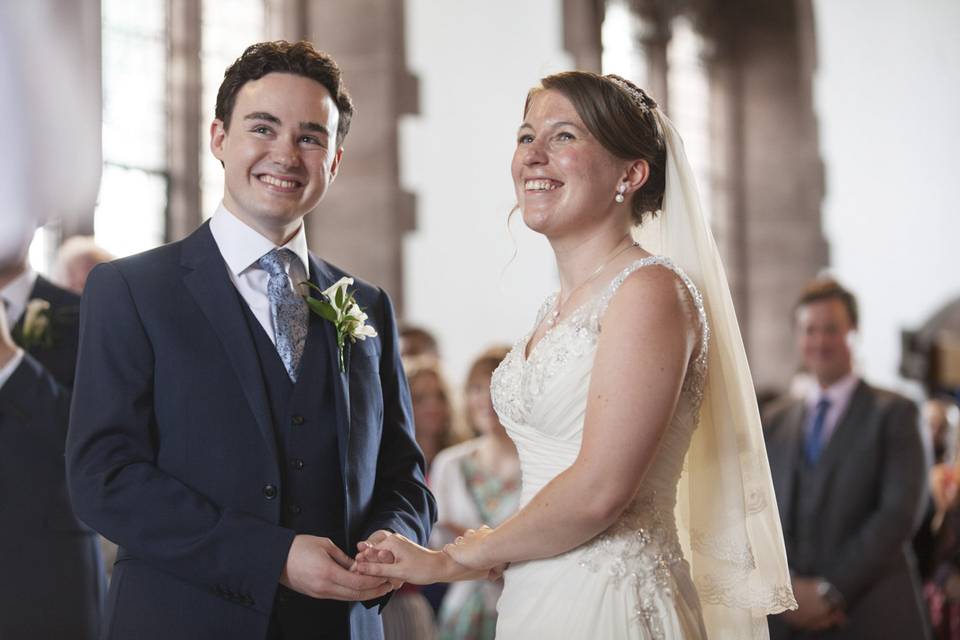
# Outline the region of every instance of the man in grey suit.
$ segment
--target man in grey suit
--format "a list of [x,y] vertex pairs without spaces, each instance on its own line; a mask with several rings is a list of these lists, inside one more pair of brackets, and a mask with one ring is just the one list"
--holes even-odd
[[799,609],[769,618],[773,640],[827,638],[929,638],[910,542],[918,520],[925,489],[926,466],[915,404],[900,395],[870,386],[853,372],[850,339],[858,324],[856,298],[834,280],[820,279],[807,286],[796,307],[795,321],[802,364],[813,379],[805,397],[781,399],[764,416],[765,438]]

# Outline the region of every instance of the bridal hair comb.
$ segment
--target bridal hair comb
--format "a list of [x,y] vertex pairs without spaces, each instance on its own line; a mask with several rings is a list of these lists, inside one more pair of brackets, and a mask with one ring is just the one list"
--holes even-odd
[[631,100],[642,112],[646,114],[657,107],[657,103],[642,90],[638,88],[620,76],[612,74],[608,74],[603,77],[611,82],[627,93]]

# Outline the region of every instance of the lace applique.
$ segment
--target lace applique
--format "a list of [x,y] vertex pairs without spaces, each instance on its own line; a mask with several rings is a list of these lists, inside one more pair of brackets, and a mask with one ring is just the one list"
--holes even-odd
[[651,256],[632,263],[620,272],[594,301],[586,303],[547,331],[525,358],[525,352],[536,329],[554,303],[558,294],[551,294],[540,307],[533,330],[515,343],[511,351],[493,374],[491,386],[492,399],[497,412],[517,422],[523,423],[551,380],[574,359],[593,355],[601,329],[602,317],[616,292],[630,274],[642,267],[657,264],[669,269],[679,277],[690,294],[700,324],[700,344],[683,383],[682,392],[690,395],[691,401],[685,406],[696,421],[706,382],[708,349],[710,333],[702,295],[689,277],[667,257]]
[[682,571],[688,572],[677,537],[676,528],[672,524],[672,513],[665,519],[662,507],[658,507],[655,494],[651,493],[635,500],[612,527],[580,549],[579,565],[592,572],[605,571],[617,586],[627,580],[636,593],[638,610],[634,613],[654,640],[665,640],[665,634],[657,607],[657,597],[673,599],[674,565],[683,564]]
[[[533,332],[529,333],[517,342],[507,357],[495,371],[491,383],[491,394],[496,411],[518,422],[525,422],[537,400],[541,397],[546,387],[557,374],[565,370],[572,360],[594,354],[598,336],[584,321],[590,310],[588,304],[557,323],[534,345],[527,358],[523,356]],[[539,325],[546,310],[551,307],[556,294],[552,294],[542,306],[535,327]]]

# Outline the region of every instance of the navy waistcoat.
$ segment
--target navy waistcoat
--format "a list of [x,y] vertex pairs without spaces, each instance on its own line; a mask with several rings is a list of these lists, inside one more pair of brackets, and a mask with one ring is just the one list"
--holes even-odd
[[[282,501],[281,525],[301,533],[329,538],[352,557],[354,551],[346,548],[345,489],[339,462],[335,403],[331,381],[331,359],[335,360],[337,354],[331,354],[321,318],[310,313],[308,334],[296,384],[290,379],[274,345],[244,301],[242,305],[254,342],[268,398],[279,460],[281,483],[275,499]],[[289,630],[312,628],[310,639],[349,638],[348,605],[342,602],[312,599],[282,587],[278,590],[271,627],[271,636],[288,640],[298,637]]]

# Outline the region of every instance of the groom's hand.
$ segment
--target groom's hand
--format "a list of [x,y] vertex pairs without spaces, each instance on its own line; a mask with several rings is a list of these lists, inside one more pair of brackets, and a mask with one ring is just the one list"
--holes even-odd
[[285,586],[295,591],[314,598],[350,601],[365,601],[379,598],[392,590],[391,584],[382,578],[361,575],[349,570],[354,561],[335,545],[330,539],[307,535],[296,535],[292,544],[279,582]]

